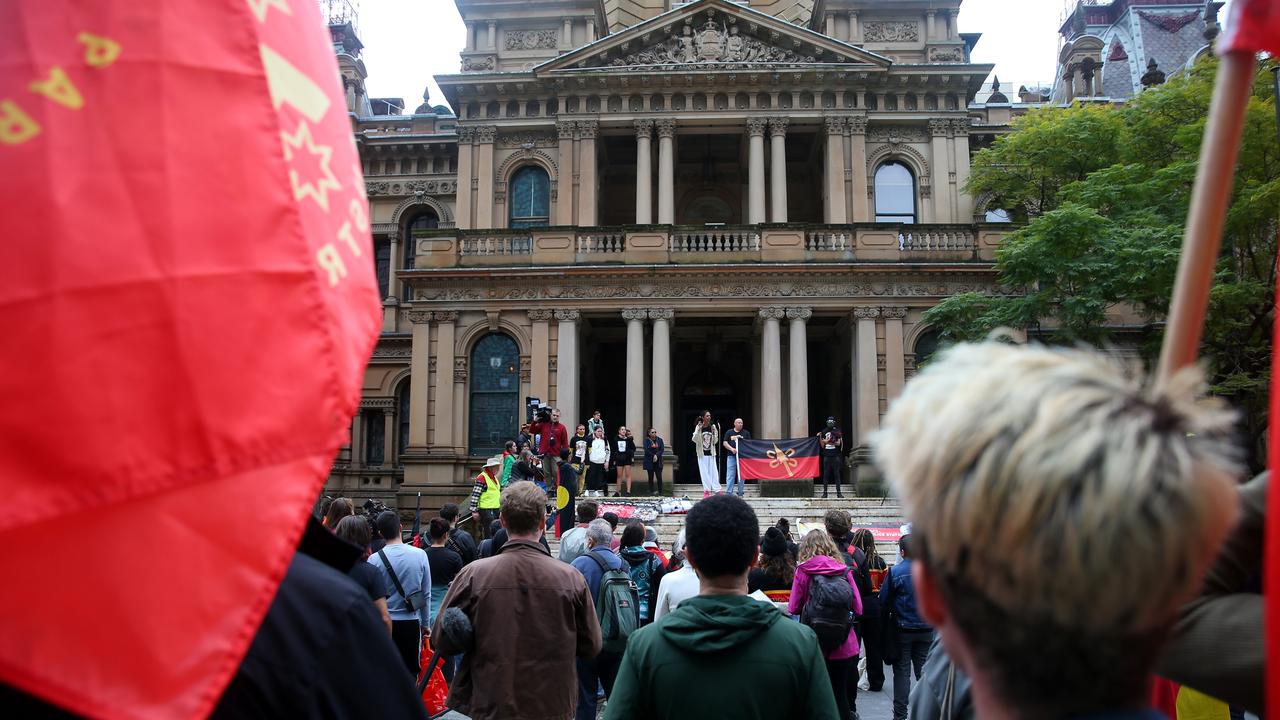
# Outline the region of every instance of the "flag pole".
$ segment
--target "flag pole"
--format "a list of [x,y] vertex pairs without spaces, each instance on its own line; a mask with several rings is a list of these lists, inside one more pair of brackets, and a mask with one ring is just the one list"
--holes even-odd
[[1197,359],[1212,280],[1219,252],[1224,218],[1230,198],[1245,112],[1256,65],[1255,53],[1247,51],[1232,51],[1224,54],[1219,65],[1188,216],[1181,255],[1157,372],[1157,384],[1162,385],[1181,368],[1194,363]]

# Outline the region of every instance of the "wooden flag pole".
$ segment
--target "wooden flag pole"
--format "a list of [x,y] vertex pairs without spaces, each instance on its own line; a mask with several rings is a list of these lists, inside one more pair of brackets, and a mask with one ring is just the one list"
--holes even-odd
[[1245,111],[1252,85],[1256,62],[1254,52],[1226,52],[1220,62],[1199,161],[1169,315],[1157,373],[1157,384],[1163,384],[1178,370],[1195,362],[1198,356],[1210,289],[1221,243],[1222,228],[1232,188]]

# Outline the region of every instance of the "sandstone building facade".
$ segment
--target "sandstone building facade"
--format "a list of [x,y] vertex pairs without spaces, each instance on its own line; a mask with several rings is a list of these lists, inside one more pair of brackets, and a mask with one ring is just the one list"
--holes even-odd
[[611,431],[624,424],[639,436],[652,426],[666,439],[677,481],[695,482],[689,437],[696,414],[709,408],[724,425],[741,416],[756,437],[808,436],[831,414],[846,431],[850,473],[867,473],[866,437],[934,340],[920,314],[948,294],[993,289],[992,255],[1009,227],[1005,213],[964,192],[971,154],[1000,134],[1025,106],[994,92],[985,104],[972,102],[992,67],[968,61],[978,36],[957,31],[958,0],[455,0],[468,31],[458,73],[436,77],[455,112],[427,103],[408,113],[397,101],[367,97],[358,37],[350,24],[331,26],[367,181],[384,307],[384,331],[367,373],[362,408],[329,480],[329,490],[359,497],[460,496],[484,457],[494,454],[523,417],[526,397],[560,407],[570,428],[598,408]]

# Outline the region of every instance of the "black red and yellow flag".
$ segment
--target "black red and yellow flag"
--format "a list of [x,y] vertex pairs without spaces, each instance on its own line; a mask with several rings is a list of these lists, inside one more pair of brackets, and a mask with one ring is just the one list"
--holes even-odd
[[819,446],[816,438],[775,440],[761,439],[748,440],[740,439],[738,443],[739,476],[744,479],[777,480],[817,478],[820,474]]

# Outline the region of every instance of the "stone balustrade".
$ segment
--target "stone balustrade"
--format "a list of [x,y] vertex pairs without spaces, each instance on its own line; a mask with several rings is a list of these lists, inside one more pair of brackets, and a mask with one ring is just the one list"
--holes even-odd
[[812,262],[874,263],[903,262],[992,263],[1001,240],[1015,227],[1005,224],[911,224],[883,223],[829,224],[779,223],[754,226],[711,226],[633,225],[598,228],[551,227],[541,228],[466,230],[442,228],[414,232],[416,269],[477,266],[564,266],[590,264],[662,264]]

